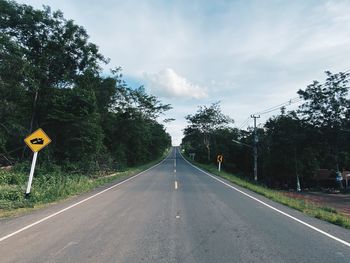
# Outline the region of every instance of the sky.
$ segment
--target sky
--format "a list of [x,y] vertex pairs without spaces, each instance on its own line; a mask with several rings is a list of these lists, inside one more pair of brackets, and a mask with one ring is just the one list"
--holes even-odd
[[[40,8],[44,5],[63,12],[66,19],[72,19],[87,30],[91,42],[97,44],[101,53],[110,59],[110,63],[103,68],[107,73],[111,68],[122,67],[125,80],[132,87],[143,85],[148,92],[158,97],[164,103],[170,103],[173,107],[164,118],[176,118],[173,122],[164,125],[172,137],[173,145],[179,145],[183,136],[182,130],[187,126],[185,115],[197,113],[198,106],[210,104],[217,101],[221,102],[222,112],[235,120],[234,127],[246,128],[254,123],[248,116],[296,98],[298,89],[304,89],[315,80],[324,81],[325,77],[324,71],[328,70],[334,73],[350,70],[350,1],[297,0],[291,1],[283,0],[248,0],[176,1],[166,0],[134,1],[102,0],[30,0],[17,2]],[[271,116],[280,112],[276,111],[261,116],[258,122],[261,126]],[[291,104],[286,110],[296,108],[298,104]]]

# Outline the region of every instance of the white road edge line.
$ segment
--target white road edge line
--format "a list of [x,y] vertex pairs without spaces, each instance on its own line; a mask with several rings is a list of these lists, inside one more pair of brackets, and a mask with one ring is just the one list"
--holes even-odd
[[175,190],[179,189],[178,188],[178,183],[179,182],[175,181]]
[[169,156],[157,164],[125,180],[114,185],[91,196],[80,201],[65,208],[54,213],[39,220],[20,229],[7,235],[0,238],[0,242],[1,242],[24,231],[33,227],[39,224],[64,212],[81,204],[112,189],[133,179],[141,175],[158,166],[168,159]]
[[295,217],[276,208],[252,196],[227,183],[219,179],[205,171],[197,167],[188,161],[183,157],[181,153],[180,152],[181,157],[188,163],[193,167],[198,170],[219,182],[250,198],[273,210],[293,220],[297,221],[297,222],[306,226],[332,239],[341,243],[346,246],[350,247],[350,243],[346,241],[332,235],[324,231],[305,222]]

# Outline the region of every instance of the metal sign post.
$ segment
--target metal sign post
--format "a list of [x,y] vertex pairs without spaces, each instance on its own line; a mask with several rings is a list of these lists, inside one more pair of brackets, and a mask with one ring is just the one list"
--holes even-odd
[[34,173],[36,162],[38,154],[38,152],[34,152],[31,168],[28,182],[26,192],[25,194],[27,198],[28,197],[30,193],[31,186]]
[[39,129],[34,132],[30,135],[24,140],[25,142],[28,146],[34,153],[31,168],[27,186],[25,195],[27,199],[29,197],[32,183],[34,172],[38,154],[39,151],[46,146],[51,142],[51,140],[42,129],[39,128]]

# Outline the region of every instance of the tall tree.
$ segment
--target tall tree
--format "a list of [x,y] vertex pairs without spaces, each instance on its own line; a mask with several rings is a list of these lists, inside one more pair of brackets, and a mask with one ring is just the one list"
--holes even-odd
[[224,128],[230,123],[233,123],[233,120],[229,116],[222,114],[220,106],[220,102],[214,102],[210,107],[204,106],[200,106],[196,114],[192,115],[187,115],[186,119],[189,123],[184,132],[185,136],[197,131],[202,135],[202,141],[207,151],[207,156],[208,162],[211,158],[211,142],[210,137],[212,133],[216,130]]
[[309,123],[313,126],[320,129],[323,135],[323,140],[330,146],[332,157],[333,155],[335,169],[339,170],[338,156],[339,150],[339,144],[341,131],[347,121],[347,116],[349,109],[350,102],[348,97],[349,87],[348,83],[350,74],[341,72],[336,74],[326,71],[326,80],[323,84],[317,81],[315,81],[304,90],[299,90],[298,94],[306,101],[300,106],[299,113],[307,123]]
[[[39,126],[45,129],[53,140],[52,144],[44,150],[42,161],[46,160],[58,164],[66,164],[67,167],[87,169],[114,163],[137,164],[159,157],[171,143],[170,137],[166,132],[163,126],[156,121],[158,116],[165,113],[171,106],[160,102],[155,96],[146,93],[142,87],[136,89],[128,87],[123,80],[120,68],[114,69],[109,77],[103,77],[100,65],[108,62],[99,51],[96,45],[89,42],[89,38],[84,28],[75,24],[72,20],[65,19],[60,11],[52,12],[48,6],[39,11],[30,6],[17,3],[13,1],[0,0],[0,159],[0,163],[11,163],[8,153],[17,148],[23,148],[23,138],[33,129]],[[15,152],[15,158],[26,155]],[[3,160],[1,153],[5,153]]]
[[59,11],[51,12],[50,8],[45,6],[43,10],[35,10],[32,6],[18,4],[12,1],[0,0],[0,7],[1,11],[0,22],[0,32],[1,36],[8,36],[9,44],[18,46],[21,53],[21,58],[25,64],[30,65],[22,73],[24,74],[22,86],[31,93],[32,101],[32,115],[28,130],[30,131],[36,126],[38,126],[38,102],[42,103],[50,94],[50,88],[60,88],[71,87],[78,76],[83,74],[87,70],[97,73],[99,69],[99,63],[108,61],[98,52],[98,47],[88,41],[88,36],[84,28],[77,25],[71,20],[67,20],[63,17],[63,13]]

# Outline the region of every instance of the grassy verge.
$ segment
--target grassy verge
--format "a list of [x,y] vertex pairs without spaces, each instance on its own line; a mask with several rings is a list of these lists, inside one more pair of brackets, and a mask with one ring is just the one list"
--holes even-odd
[[42,208],[50,204],[90,191],[95,188],[111,182],[117,179],[121,179],[130,177],[145,170],[161,161],[164,157],[147,164],[132,168],[128,168],[121,172],[116,172],[106,175],[101,176],[96,174],[92,175],[74,174],[65,173],[58,169],[50,172],[46,172],[36,171],[33,180],[30,198],[26,199],[24,194],[28,178],[28,173],[14,169],[9,171],[0,170],[0,218],[13,216],[25,213],[34,210]]
[[350,229],[350,219],[346,216],[341,214],[336,210],[332,208],[322,206],[318,206],[314,204],[303,200],[291,198],[286,196],[279,191],[268,188],[251,182],[223,171],[218,172],[217,167],[212,165],[206,165],[194,162],[193,163],[197,166],[201,168],[206,170],[211,173],[219,176],[233,183],[253,191],[266,197],[272,200],[302,212],[310,216],[332,223],[341,226],[345,228]]

